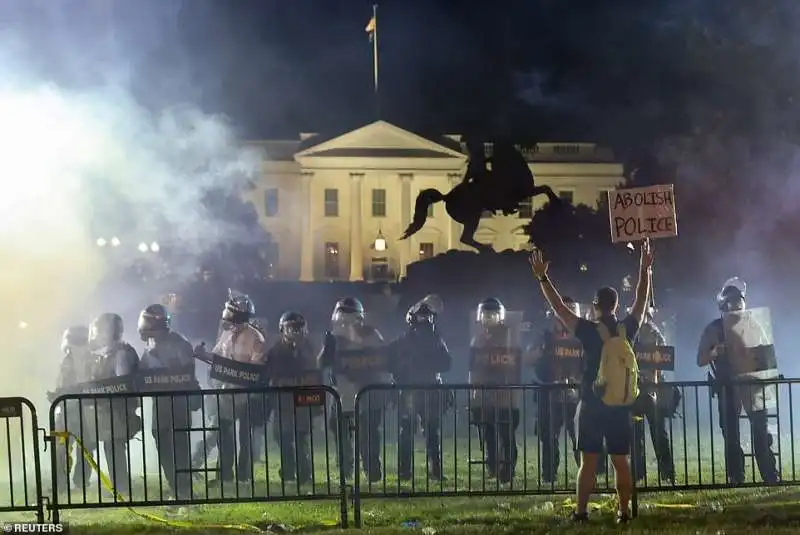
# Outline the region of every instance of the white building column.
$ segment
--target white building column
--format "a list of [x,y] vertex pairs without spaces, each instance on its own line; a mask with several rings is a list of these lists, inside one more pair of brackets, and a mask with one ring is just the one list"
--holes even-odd
[[[400,174],[401,186],[401,228],[403,229],[411,223],[412,213],[412,205],[411,186],[413,179],[413,174],[407,173]],[[401,279],[407,275],[407,266],[412,260],[411,251],[412,237],[398,242],[399,250],[399,275]]]
[[314,280],[314,245],[312,211],[313,205],[311,182],[313,178],[313,173],[304,172],[302,175],[302,186],[301,195],[304,202],[304,213],[302,218],[301,233],[301,258],[300,281],[305,282],[310,282]]
[[[445,214],[448,219],[448,250],[459,249],[460,247],[460,237],[462,229],[460,224]],[[450,189],[454,188],[460,182],[463,177],[457,173],[447,173],[448,184]]]
[[363,255],[362,208],[362,174],[351,173],[350,216],[350,281],[362,281],[364,268]]

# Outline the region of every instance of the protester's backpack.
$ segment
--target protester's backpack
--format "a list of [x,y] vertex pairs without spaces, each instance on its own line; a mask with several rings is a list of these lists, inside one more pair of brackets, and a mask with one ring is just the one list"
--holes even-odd
[[639,394],[638,381],[639,371],[635,352],[627,338],[625,326],[621,323],[617,324],[616,335],[612,336],[607,326],[602,323],[598,323],[598,332],[603,342],[599,369],[597,378],[594,384],[595,390],[603,403],[608,406],[628,406],[634,403]]

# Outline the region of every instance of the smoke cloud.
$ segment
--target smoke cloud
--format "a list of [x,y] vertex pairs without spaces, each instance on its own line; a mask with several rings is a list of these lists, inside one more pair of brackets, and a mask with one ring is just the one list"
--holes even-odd
[[[92,315],[102,311],[136,311],[155,297],[141,286],[122,287],[96,301],[91,298],[106,275],[139,259],[156,259],[159,255],[139,252],[138,243],[159,243],[162,254],[179,249],[184,276],[194,273],[199,257],[227,240],[251,240],[233,225],[218,220],[204,202],[211,192],[232,195],[259,174],[261,155],[237,142],[231,125],[224,116],[209,114],[184,100],[151,98],[149,102],[162,101],[163,105],[146,107],[131,85],[148,86],[138,68],[143,55],[159,42],[159,30],[174,28],[179,3],[165,2],[129,28],[130,35],[145,26],[147,42],[138,47],[123,47],[137,54],[124,54],[108,40],[87,41],[71,23],[82,16],[93,15],[95,23],[108,22],[101,2],[68,18],[67,5],[34,3],[45,22],[47,39],[37,40],[43,24],[25,28],[21,8],[16,14],[21,26],[0,38],[0,237],[0,254],[4,260],[0,288],[4,299],[0,314],[0,338],[11,343],[10,366],[0,379],[0,389],[41,400],[54,381],[61,359],[58,353],[59,336],[68,323],[88,323]],[[191,79],[178,69],[170,73],[169,88],[189,87]],[[132,318],[125,317],[129,334]],[[125,31],[116,42],[124,44]],[[96,31],[104,39],[109,32]],[[43,51],[38,44],[50,42]],[[101,237],[106,247],[97,247]]]

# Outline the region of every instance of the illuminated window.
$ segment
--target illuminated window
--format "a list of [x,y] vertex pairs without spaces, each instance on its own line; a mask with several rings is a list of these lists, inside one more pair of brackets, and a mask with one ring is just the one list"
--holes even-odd
[[533,216],[533,209],[532,198],[528,198],[521,202],[520,202],[519,206],[518,217],[525,219],[531,219]]
[[562,200],[566,202],[571,204],[574,203],[574,192],[570,190],[563,190],[558,192],[558,197]]
[[338,217],[339,213],[338,196],[338,189],[324,189],[324,213],[325,217]]
[[274,217],[278,215],[278,188],[270,188],[265,190],[264,200],[265,204],[265,213],[266,217]]
[[325,253],[324,270],[326,278],[339,278],[339,246],[337,242],[325,242]]
[[386,189],[372,189],[372,217],[386,217]]
[[580,145],[554,145],[553,150],[554,154],[565,155],[572,155],[580,153]]
[[424,260],[432,258],[434,255],[434,243],[425,242],[420,244],[419,255],[419,260]]

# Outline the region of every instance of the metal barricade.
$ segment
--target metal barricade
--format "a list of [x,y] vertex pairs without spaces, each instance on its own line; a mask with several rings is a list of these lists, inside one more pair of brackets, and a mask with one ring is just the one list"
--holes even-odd
[[[51,457],[54,490],[51,505],[54,521],[58,521],[60,510],[93,508],[296,501],[335,499],[340,501],[342,526],[347,527],[346,485],[339,460],[341,455],[330,435],[334,432],[327,423],[341,413],[341,401],[334,389],[323,386],[166,392],[142,394],[89,394],[60,396],[50,408],[50,426],[54,430]],[[58,431],[71,433],[69,442],[64,441]]]
[[4,460],[0,465],[0,512],[36,512],[37,522],[44,522],[44,502],[42,484],[37,412],[33,404],[27,399],[20,397],[0,398],[0,446]]

